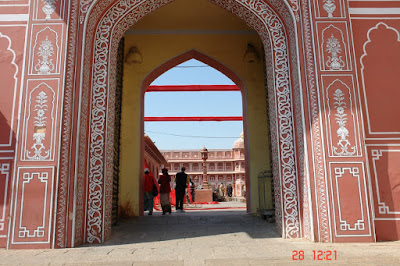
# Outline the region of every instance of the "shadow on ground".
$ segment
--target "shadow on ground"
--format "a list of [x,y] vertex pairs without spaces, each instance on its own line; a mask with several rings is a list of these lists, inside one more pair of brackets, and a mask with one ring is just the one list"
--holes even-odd
[[201,211],[187,211],[184,213],[175,213],[163,215],[159,212],[154,212],[152,216],[144,215],[146,216],[128,219],[120,221],[119,225],[112,227],[112,234],[111,238],[98,246],[117,245],[174,240],[211,236],[222,235],[232,236],[244,233],[254,239],[271,238],[281,238],[276,231],[274,223],[269,223],[260,217],[255,215],[247,214],[245,210],[231,211],[209,211],[203,210]]

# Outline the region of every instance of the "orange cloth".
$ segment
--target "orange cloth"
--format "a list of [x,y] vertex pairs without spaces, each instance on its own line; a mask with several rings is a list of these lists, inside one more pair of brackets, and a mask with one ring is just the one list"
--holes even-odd
[[144,192],[149,192],[153,191],[153,184],[154,184],[153,180],[154,178],[152,174],[150,172],[149,174],[145,174],[144,187]]

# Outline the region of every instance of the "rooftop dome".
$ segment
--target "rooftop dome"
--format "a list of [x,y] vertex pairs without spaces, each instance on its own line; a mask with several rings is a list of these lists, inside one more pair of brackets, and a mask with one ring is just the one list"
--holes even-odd
[[244,148],[244,136],[243,131],[240,136],[234,143],[233,149],[234,148]]

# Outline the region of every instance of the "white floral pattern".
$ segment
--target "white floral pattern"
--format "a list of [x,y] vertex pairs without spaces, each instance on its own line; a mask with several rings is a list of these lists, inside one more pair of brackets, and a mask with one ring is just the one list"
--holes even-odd
[[[48,103],[48,98],[47,94],[42,90],[36,97],[36,103],[34,111],[36,112],[36,116],[34,117],[35,121],[33,122],[34,126],[38,129],[33,134],[33,138],[35,142],[31,148],[34,154],[30,155],[32,151],[26,151],[26,157],[31,160],[45,160],[49,158],[50,154],[50,150],[45,150],[46,148],[42,142],[45,138],[46,134],[45,132],[46,122],[47,117],[45,116],[47,110],[48,112],[48,108],[47,101]],[[44,155],[41,153],[44,152]]]
[[50,74],[52,70],[53,71],[55,67],[52,61],[54,60],[50,59],[49,59],[54,53],[54,48],[52,43],[48,38],[46,35],[46,39],[42,41],[38,49],[37,55],[38,54],[43,59],[38,59],[39,62],[36,64],[35,69],[38,73],[43,75],[48,74]]

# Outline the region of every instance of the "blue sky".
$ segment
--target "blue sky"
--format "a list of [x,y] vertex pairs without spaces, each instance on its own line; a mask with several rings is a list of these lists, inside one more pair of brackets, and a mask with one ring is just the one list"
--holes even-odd
[[[228,149],[232,148],[234,142],[240,135],[243,130],[243,123],[240,121],[228,121],[224,122],[145,122],[145,132],[155,143],[160,150],[177,149],[201,149],[204,145],[209,149]],[[242,99],[240,91],[232,92],[150,92],[145,94],[145,116],[242,116]],[[181,64],[176,67],[169,70],[155,80],[151,85],[225,85],[234,84],[231,80],[220,72],[209,66],[196,60],[192,59]]]

